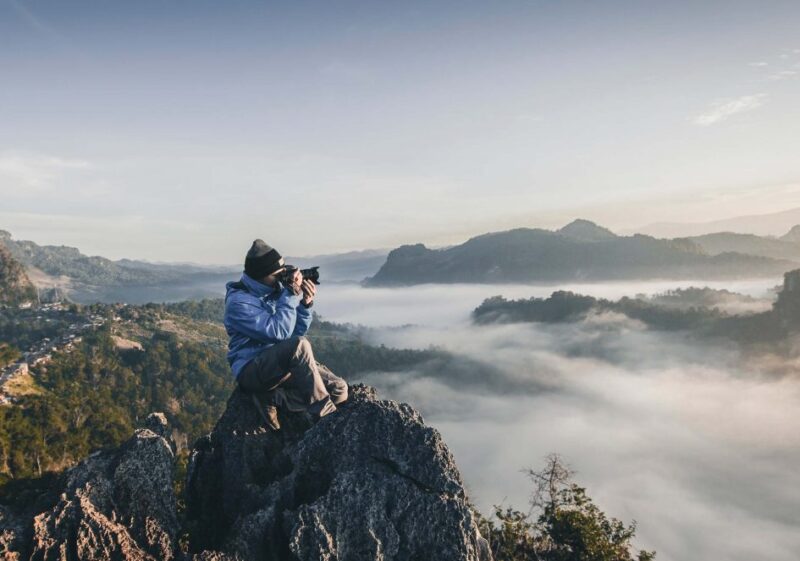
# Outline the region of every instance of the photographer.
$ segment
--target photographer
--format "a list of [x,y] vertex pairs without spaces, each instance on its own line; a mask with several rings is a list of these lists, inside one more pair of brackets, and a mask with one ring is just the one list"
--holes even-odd
[[316,285],[311,279],[304,279],[299,270],[286,267],[280,253],[258,238],[253,243],[245,258],[245,269],[240,281],[227,283],[224,324],[229,337],[228,361],[241,390],[252,395],[270,428],[280,430],[276,406],[281,406],[293,411],[306,411],[316,420],[336,410],[336,405],[346,401],[348,394],[346,382],[315,361],[311,345],[305,335],[312,321],[311,309],[316,292]]

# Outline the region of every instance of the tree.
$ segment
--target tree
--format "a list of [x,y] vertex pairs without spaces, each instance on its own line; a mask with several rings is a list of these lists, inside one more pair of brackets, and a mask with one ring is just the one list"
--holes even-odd
[[584,489],[571,481],[573,473],[557,454],[551,454],[546,459],[544,468],[540,471],[526,470],[533,484],[533,491],[530,501],[531,511],[527,514],[508,508],[495,507],[495,517],[499,523],[483,518],[478,518],[482,533],[488,539],[496,561],[652,561],[655,557],[655,552],[635,550],[630,543],[635,534],[636,524],[626,525],[617,519],[608,517],[593,502]]

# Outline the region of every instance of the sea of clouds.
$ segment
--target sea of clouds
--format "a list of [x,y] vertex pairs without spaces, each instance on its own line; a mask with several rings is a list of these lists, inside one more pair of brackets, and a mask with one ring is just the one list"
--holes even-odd
[[[470,496],[485,514],[497,503],[527,511],[530,486],[522,468],[540,468],[547,453],[559,452],[576,472],[575,478],[608,515],[638,523],[637,546],[656,550],[661,561],[696,559],[794,561],[800,546],[800,376],[775,376],[775,355],[765,364],[732,345],[711,346],[684,334],[661,334],[618,314],[598,314],[578,323],[473,326],[468,313],[486,297],[498,294],[513,298],[548,295],[557,288],[609,298],[640,293],[651,294],[680,286],[713,286],[767,299],[781,279],[727,283],[622,283],[550,286],[427,285],[398,289],[364,289],[354,285],[320,286],[317,309],[326,319],[368,325],[371,342],[406,348],[438,347],[454,353],[451,360],[438,360],[409,372],[372,372],[362,377],[387,397],[408,402],[420,410],[428,423],[440,430],[458,462]],[[790,363],[784,372],[798,371]]]

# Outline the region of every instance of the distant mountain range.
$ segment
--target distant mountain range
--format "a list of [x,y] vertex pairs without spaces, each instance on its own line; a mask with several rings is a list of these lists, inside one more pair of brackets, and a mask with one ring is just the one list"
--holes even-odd
[[659,239],[645,235],[619,236],[607,229],[587,220],[578,219],[558,230],[522,228],[474,237],[460,245],[438,250],[431,250],[421,244],[403,246],[390,252],[386,262],[377,273],[366,281],[366,286],[410,285],[424,283],[473,283],[593,281],[633,279],[722,279],[775,276],[797,267],[800,262],[800,244],[792,241],[728,234],[696,240],[691,238]]
[[125,259],[116,261],[97,256],[86,256],[74,247],[49,245],[41,246],[31,241],[21,240],[14,240],[9,232],[0,230],[0,244],[4,245],[13,256],[29,268],[34,268],[52,277],[67,277],[73,283],[95,286],[121,286],[132,285],[141,286],[154,285],[185,280],[186,275],[204,274],[209,275],[227,274],[231,271],[218,267],[207,267],[179,264],[153,264]]
[[[85,255],[77,248],[65,246],[39,245],[32,241],[14,239],[9,232],[0,229],[0,247],[4,247],[9,256],[22,265],[22,273],[39,288],[55,289],[59,293],[65,293],[76,302],[124,302],[135,303],[171,301],[186,299],[219,296],[223,294],[225,282],[240,277],[244,265],[215,266],[186,263],[154,263],[130,259],[112,260],[102,257]],[[375,273],[385,261],[388,251],[384,248],[304,257],[286,257],[287,262],[301,267],[320,266],[322,282],[355,282]]]
[[385,261],[389,251],[388,249],[369,249],[367,250],[357,251],[335,254],[328,254],[305,257],[287,257],[286,261],[301,268],[305,268],[313,266],[320,266],[322,282],[331,281],[335,282],[360,281],[378,271]]
[[[793,230],[794,234],[791,232],[780,238],[763,237],[752,234],[745,234],[729,232],[721,232],[684,238],[698,244],[708,255],[717,255],[728,252],[733,252],[772,258],[782,260],[788,260],[800,262],[800,237],[797,230]],[[791,241],[796,236],[799,240]]]
[[[287,257],[287,262],[303,267],[320,265],[322,282],[350,282],[364,280],[365,286],[393,286],[426,283],[543,283],[637,279],[723,279],[777,276],[800,265],[800,225],[796,225],[780,238],[730,232],[720,232],[674,239],[660,239],[640,234],[621,236],[588,220],[578,219],[557,230],[522,228],[476,236],[459,245],[433,250],[421,244],[405,245],[391,251],[377,249],[304,257]],[[6,247],[8,254],[23,265],[28,277],[38,287],[59,287],[78,302],[100,301],[140,303],[150,301],[171,301],[220,295],[225,281],[239,277],[242,266],[209,266],[186,263],[155,263],[126,259],[114,261],[103,257],[83,255],[76,247],[39,245],[31,241],[14,240],[9,232],[0,230],[0,246]]]
[[800,207],[787,210],[765,214],[737,216],[725,219],[703,222],[659,222],[623,231],[627,234],[640,233],[661,238],[669,238],[695,236],[719,232],[734,232],[754,234],[760,236],[779,236],[794,226],[800,224]]

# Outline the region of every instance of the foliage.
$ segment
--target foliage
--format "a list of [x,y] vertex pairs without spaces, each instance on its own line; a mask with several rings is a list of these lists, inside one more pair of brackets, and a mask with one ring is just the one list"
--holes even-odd
[[[37,395],[21,396],[15,405],[0,408],[0,481],[40,476],[51,470],[58,471],[70,466],[97,449],[116,446],[130,435],[135,427],[152,411],[163,411],[167,416],[171,427],[186,437],[189,446],[197,436],[210,432],[235,384],[226,359],[226,341],[222,330],[213,331],[218,339],[196,342],[158,328],[160,320],[180,321],[191,335],[198,333],[219,308],[220,299],[176,304],[150,304],[143,306],[109,305],[73,306],[66,310],[41,315],[37,310],[0,310],[0,338],[24,349],[46,337],[54,339],[66,332],[72,324],[87,321],[92,317],[106,317],[106,324],[97,331],[89,331],[73,352],[57,352],[46,366],[33,367],[34,378],[42,391]],[[310,332],[316,358],[347,379],[364,371],[402,369],[433,358],[438,352],[394,349],[366,344],[353,329],[317,319]],[[144,350],[119,350],[111,335],[122,328],[136,332]],[[12,349],[9,343],[1,349]]]
[[488,539],[495,561],[650,561],[655,558],[655,552],[635,550],[631,544],[636,528],[635,522],[628,525],[614,518],[610,518],[595,505],[584,489],[571,481],[572,473],[557,455],[551,455],[547,459],[545,468],[541,471],[528,470],[528,474],[534,484],[534,491],[531,501],[531,512],[527,514],[508,508],[495,507],[494,520],[479,517],[482,534]]
[[162,304],[146,304],[144,308],[160,312],[183,316],[194,320],[221,323],[223,319],[224,311],[224,300],[220,298],[208,298],[199,300],[188,300],[174,303]]
[[226,373],[227,367],[224,354],[202,345],[180,341],[174,337],[154,335],[146,342],[144,351],[118,351],[107,328],[85,337],[77,352],[57,354],[46,367],[35,369],[36,379],[44,391],[41,395],[23,396],[15,406],[0,408],[0,477],[11,478],[39,476],[50,470],[58,471],[73,464],[95,450],[120,444],[151,411],[164,411],[172,427],[186,435],[189,441],[208,431],[221,413],[233,385]]
[[480,324],[524,322],[539,322],[554,323],[580,320],[590,313],[615,312],[640,321],[653,328],[668,331],[694,329],[709,329],[725,317],[719,310],[692,306],[687,308],[671,307],[655,304],[639,298],[624,297],[615,301],[560,290],[553,292],[549,298],[533,298],[517,300],[507,300],[500,295],[484,300],[472,313],[473,321]]
[[13,346],[6,343],[0,343],[0,369],[6,365],[14,362],[18,360],[21,356],[19,349]]
[[53,340],[68,332],[69,326],[75,323],[86,321],[85,316],[81,313],[68,310],[63,313],[55,314],[41,314],[37,309],[21,310],[10,308],[0,310],[0,341],[24,351],[28,350],[33,345],[40,342],[46,338]]

